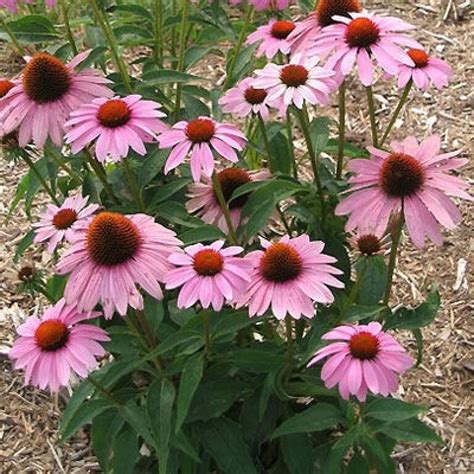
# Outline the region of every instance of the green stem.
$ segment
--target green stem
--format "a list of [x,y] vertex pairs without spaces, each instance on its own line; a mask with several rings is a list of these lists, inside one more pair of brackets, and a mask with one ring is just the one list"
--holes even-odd
[[48,143],[44,147],[44,152],[47,152],[59,168],[63,169],[72,179],[74,179],[80,183],[82,183],[82,178],[79,173],[73,170],[65,161],[63,156],[58,156],[55,150]]
[[293,141],[292,123],[291,116],[289,109],[288,109],[286,113],[286,126],[288,138],[288,142],[291,160],[292,160],[293,174],[295,179],[298,179],[298,173],[297,164],[294,152]]
[[[179,72],[184,72],[184,61],[186,49],[187,26],[189,9],[189,4],[190,0],[183,0],[181,20],[180,31],[180,36],[178,56],[178,64],[177,68]],[[176,121],[179,121],[180,114],[181,98],[181,83],[177,82],[176,94],[175,113]]]
[[130,190],[137,206],[140,212],[145,212],[146,209],[140,189],[135,177],[131,169],[127,158],[122,160],[124,170],[129,184]]
[[45,180],[36,167],[34,163],[27,154],[28,153],[21,151],[21,155],[23,159],[27,164],[31,170],[35,175],[47,193],[51,198],[55,205],[60,206],[59,202],[52,190]]
[[84,153],[88,163],[89,163],[95,174],[101,183],[106,192],[115,204],[120,204],[120,200],[116,197],[110,185],[107,180],[107,176],[105,171],[102,165],[94,158],[89,150],[85,147]]
[[155,46],[154,55],[156,60],[158,64],[162,65],[163,59],[163,49],[162,26],[162,0],[154,0],[155,18]]
[[289,365],[291,365],[293,357],[294,344],[293,335],[292,321],[291,316],[287,316],[285,319],[286,336],[287,342],[287,356]]
[[411,78],[407,84],[406,84],[399,102],[393,114],[386,130],[382,138],[381,138],[379,146],[382,147],[390,133],[390,132],[398,117],[401,110],[406,102],[413,83]]
[[226,77],[226,80],[224,84],[224,89],[227,89],[232,83],[234,71],[241,48],[247,35],[247,31],[248,27],[252,20],[254,11],[253,7],[249,2],[246,12],[244,22],[238,40],[237,44],[233,53]]
[[122,406],[122,403],[117,399],[116,399],[114,395],[101,384],[91,375],[90,374],[87,378],[88,381],[95,387],[97,391],[107,399],[114,405],[118,407]]
[[262,135],[264,143],[267,156],[267,167],[272,174],[275,170],[274,169],[274,164],[272,158],[270,144],[266,128],[265,123],[260,113],[258,115],[258,121]]
[[3,17],[0,17],[0,23],[2,27],[5,31],[11,40],[17,51],[20,56],[25,56],[25,51],[23,47],[19,42],[14,33],[11,29],[8,24]]
[[[137,319],[148,343],[148,346],[150,350],[156,347],[157,341],[153,331],[144,312],[141,310],[135,310]],[[160,358],[158,356],[153,358],[153,362],[160,373],[163,371],[163,365]]]
[[291,229],[282,210],[281,210],[279,206],[277,206],[277,209],[283,224],[288,235],[291,236]]
[[339,88],[339,122],[338,153],[336,175],[336,179],[341,179],[344,162],[344,154],[345,132],[345,114],[346,116],[345,107],[345,82],[343,82]]
[[67,5],[65,0],[59,0],[60,5],[63,17],[66,33],[66,35],[71,46],[72,51],[74,55],[77,55],[78,53],[73,34],[70,26],[69,17],[69,6]]
[[93,10],[95,16],[109,44],[114,62],[121,76],[128,93],[132,93],[132,88],[126,66],[118,50],[118,42],[105,14],[99,8],[96,0],[88,0]]
[[389,302],[393,280],[394,272],[396,264],[397,254],[401,236],[402,230],[404,225],[403,206],[402,202],[402,208],[400,214],[398,223],[393,236],[390,254],[389,261],[387,280],[383,302],[383,304],[387,306]]
[[316,185],[318,194],[320,199],[322,216],[324,221],[326,213],[326,208],[323,190],[319,175],[318,166],[318,159],[315,153],[309,129],[309,122],[307,110],[305,104],[302,110],[296,109],[297,110],[301,128],[305,139],[309,155],[314,176],[314,181]]
[[[170,47],[171,55],[174,59],[176,56],[176,26],[174,23],[172,27]],[[172,15],[174,18],[177,14],[177,0],[172,0]],[[176,62],[173,58],[172,64],[172,68],[176,68]]]
[[366,89],[367,93],[368,105],[370,121],[371,129],[372,143],[374,147],[377,147],[378,145],[377,128],[375,114],[375,108],[372,87],[367,85]]
[[211,350],[210,332],[209,323],[209,312],[205,310],[204,312],[203,310],[203,323],[204,333],[205,349],[205,353],[206,357],[209,357]]
[[212,176],[213,189],[216,195],[219,204],[223,212],[224,216],[228,229],[228,234],[229,242],[234,245],[238,245],[238,240],[231,220],[229,208],[224,196],[221,185],[215,171]]

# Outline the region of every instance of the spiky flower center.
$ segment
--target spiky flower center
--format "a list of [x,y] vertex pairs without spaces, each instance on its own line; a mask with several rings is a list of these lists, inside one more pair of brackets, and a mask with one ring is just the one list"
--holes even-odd
[[260,271],[264,278],[269,281],[280,283],[292,280],[298,277],[302,270],[302,260],[296,249],[289,244],[281,242],[276,242],[266,249],[260,261]]
[[294,29],[296,25],[293,22],[285,20],[281,20],[274,23],[271,28],[271,34],[274,38],[281,39],[286,39],[289,35]]
[[57,212],[53,218],[52,223],[57,229],[62,230],[69,228],[77,219],[77,213],[74,209],[65,208],[67,209],[62,209]]
[[304,66],[300,65],[296,65],[290,64],[283,68],[280,74],[280,78],[283,83],[290,87],[297,87],[305,84],[308,78],[309,72]]
[[60,99],[68,92],[71,86],[71,77],[69,69],[58,58],[46,53],[37,53],[26,65],[23,72],[23,87],[26,94],[30,99],[38,103],[49,103]]
[[370,256],[375,254],[381,250],[381,246],[380,239],[376,235],[372,234],[361,235],[357,240],[357,246],[360,252],[364,255]]
[[37,328],[35,332],[35,339],[40,348],[46,351],[54,351],[60,349],[67,343],[69,336],[69,328],[62,322],[55,319],[51,319],[42,322]]
[[32,282],[36,274],[36,271],[34,267],[28,266],[23,266],[18,272],[18,279],[23,282],[26,283]]
[[[241,186],[251,181],[249,173],[242,168],[232,167],[224,170],[218,173],[217,177],[219,181],[225,201],[228,203],[230,209],[241,208],[246,202],[248,200],[249,194],[245,194],[236,198],[229,203],[230,200],[235,190]],[[214,189],[214,195],[217,202],[217,199]]]
[[358,359],[366,360],[375,358],[379,351],[379,345],[377,337],[369,332],[361,331],[352,336],[349,342],[349,348],[352,356]]
[[196,119],[189,122],[186,127],[186,134],[189,139],[194,143],[209,142],[213,137],[215,133],[215,126],[212,120],[208,119]]
[[102,212],[95,217],[88,228],[87,235],[87,247],[89,254],[93,261],[100,265],[109,267],[124,263],[133,258],[139,248],[141,239],[139,230],[132,220],[122,214],[114,212]]
[[195,254],[193,260],[193,267],[198,274],[204,276],[211,276],[215,275],[221,271],[223,267],[224,261],[222,255],[218,252],[212,249],[203,249]]
[[262,89],[250,87],[245,90],[244,96],[246,101],[251,104],[254,105],[260,104],[264,102],[264,101],[267,96],[267,92],[263,89]]
[[350,12],[359,12],[363,10],[358,0],[319,0],[317,3],[316,11],[318,23],[322,27],[324,27],[335,23],[332,16],[336,15],[348,17]]
[[359,47],[364,48],[376,44],[380,38],[380,31],[377,25],[369,18],[356,18],[349,23],[345,35],[346,41],[350,47]]
[[8,80],[2,79],[4,80],[0,80],[0,98],[4,97],[15,85],[14,83]]
[[407,53],[410,58],[412,59],[415,64],[416,69],[417,68],[423,68],[427,65],[429,61],[429,57],[427,53],[424,51],[420,49],[410,49]]
[[131,112],[126,102],[120,99],[111,99],[104,103],[100,106],[97,113],[97,117],[100,123],[105,127],[110,128],[114,128],[119,127],[124,125],[130,120]]
[[391,153],[385,160],[381,168],[380,175],[380,185],[382,189],[388,196],[402,198],[410,196],[416,193],[422,187],[424,180],[424,171],[422,165],[412,156],[401,153]]

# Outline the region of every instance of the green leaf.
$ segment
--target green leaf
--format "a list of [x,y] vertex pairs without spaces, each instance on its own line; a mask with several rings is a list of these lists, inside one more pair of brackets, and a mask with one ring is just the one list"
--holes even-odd
[[200,333],[194,330],[182,330],[172,334],[159,344],[156,349],[149,353],[148,358],[152,358],[159,355],[164,354],[172,350],[178,346],[186,343],[188,345],[202,338]]
[[111,466],[114,473],[127,474],[133,474],[135,471],[135,465],[139,456],[139,450],[137,434],[129,425],[125,425],[122,430],[114,440],[109,440],[112,444],[112,453],[113,451]]
[[153,151],[149,152],[144,159],[142,159],[138,173],[137,179],[139,184],[142,188],[155,178],[157,174],[161,171],[168,156],[170,151],[169,149],[159,149],[157,146]]
[[204,366],[204,363],[202,354],[197,354],[196,356],[188,358],[182,372],[180,382],[177,404],[177,418],[175,431],[178,432],[181,428],[188,414],[192,400],[202,378]]
[[167,473],[169,449],[169,443],[171,432],[171,425],[173,406],[176,394],[174,386],[169,380],[164,378],[161,383],[160,400],[160,420],[158,444],[159,472]]
[[361,256],[356,263],[357,274],[361,281],[360,288],[357,297],[357,302],[362,305],[376,305],[383,297],[386,285],[388,273],[387,267],[383,255],[378,255],[376,256],[368,256],[370,257]]
[[203,242],[209,242],[217,240],[226,238],[225,234],[219,229],[212,225],[205,224],[199,227],[192,229],[186,231],[179,235],[180,240],[181,240],[187,245]]
[[5,221],[7,223],[21,200],[25,195],[29,186],[31,178],[30,174],[28,173],[22,177],[17,186],[15,196],[9,208]]
[[242,210],[242,219],[248,217],[248,221],[245,227],[248,235],[252,236],[257,233],[267,224],[268,220],[275,211],[275,208],[278,202],[291,196],[301,190],[301,184],[289,180],[275,179],[266,182],[250,195]]
[[[344,156],[351,158],[360,158],[369,157],[369,154],[367,150],[359,148],[351,143],[345,142],[344,147]],[[339,140],[337,139],[329,139],[323,151],[329,154],[333,154],[338,152]]]
[[194,395],[186,422],[187,423],[195,421],[207,421],[213,418],[217,418],[227,411],[242,395],[249,387],[244,383],[227,378],[223,378],[218,380],[210,380],[202,382],[199,386]]
[[224,310],[220,313],[216,324],[211,331],[211,335],[216,338],[225,336],[231,334],[237,334],[238,331],[244,328],[254,324],[262,320],[262,318],[250,318],[247,311]]
[[337,408],[332,405],[325,403],[320,403],[315,405],[314,405],[300,413],[293,416],[282,423],[273,433],[271,437],[273,439],[283,435],[295,433],[308,433],[316,431],[322,431],[334,427],[342,421],[342,414]]
[[323,117],[315,117],[311,122],[309,128],[314,150],[317,157],[323,150],[324,150],[327,144],[329,136],[329,118],[321,116]]
[[369,466],[365,458],[360,454],[356,452],[352,457],[347,467],[346,474],[369,474]]
[[275,133],[269,138],[270,150],[272,156],[273,172],[279,172],[285,175],[291,175],[292,161],[289,146],[290,146],[287,138],[284,133],[280,130]]
[[188,213],[184,205],[184,204],[172,201],[159,204],[157,208],[157,216],[165,219],[172,223],[178,224],[188,228],[194,228],[202,226],[202,220],[192,216]]
[[423,357],[423,336],[421,330],[422,329],[413,329],[412,332],[415,338],[417,348],[417,352],[416,367],[417,367],[422,363]]
[[369,416],[382,421],[399,421],[418,416],[419,414],[428,411],[425,407],[420,406],[401,401],[393,398],[378,398],[366,404],[366,414]]
[[75,433],[84,425],[92,421],[97,416],[111,408],[111,405],[109,401],[104,399],[94,399],[89,401],[85,401],[79,406],[70,422],[60,430],[60,434],[63,441],[65,441]]
[[222,472],[226,474],[257,474],[257,471],[253,463],[249,453],[248,448],[244,441],[240,427],[237,423],[226,418],[221,418],[207,423],[203,425],[200,431],[201,441],[206,450],[214,459],[217,465]]
[[315,471],[315,462],[311,452],[312,450],[312,446],[308,435],[303,433],[296,433],[290,435],[282,436],[280,442],[281,449],[286,466],[288,470],[288,474],[313,474]]
[[23,254],[27,248],[33,244],[33,240],[36,234],[34,230],[32,229],[28,231],[28,232],[20,241],[17,246],[13,259],[13,263],[18,263],[20,258]]
[[209,108],[206,103],[192,95],[187,94],[183,92],[182,98],[185,112],[188,119],[194,119],[200,116],[208,116],[211,114]]
[[373,463],[377,468],[378,472],[385,474],[395,474],[396,469],[394,463],[390,457],[390,451],[387,451],[382,445],[375,437],[368,435],[364,433],[361,437],[360,442],[366,453],[366,457],[370,460],[372,465]]
[[51,297],[53,302],[57,302],[63,297],[64,291],[65,286],[67,281],[67,276],[55,274],[47,280],[46,287],[49,297]]
[[58,35],[53,24],[51,22],[46,16],[40,15],[24,15],[12,21],[8,22],[8,25],[15,35],[17,39],[23,43],[40,43],[51,40],[57,39]]
[[159,186],[155,188],[156,190],[152,196],[147,208],[152,210],[159,204],[167,200],[176,193],[189,184],[191,180],[188,178],[177,178],[170,182]]
[[239,349],[230,353],[229,356],[230,362],[235,366],[242,370],[254,373],[267,373],[275,371],[282,367],[284,360],[284,355],[272,351],[257,349]]
[[389,316],[385,324],[385,329],[417,329],[421,327],[424,327],[432,323],[440,307],[440,296],[437,288],[434,284],[426,299],[426,301],[414,309],[410,309],[402,307]]
[[387,309],[387,307],[383,305],[375,305],[371,306],[361,305],[354,305],[349,308],[342,321],[348,322],[352,322],[359,321],[365,319],[372,319],[379,315],[379,314]]
[[147,71],[143,76],[143,81],[153,85],[159,85],[173,83],[186,83],[192,81],[201,80],[205,80],[205,78],[170,69],[156,69],[158,70]]
[[135,4],[123,4],[121,5],[114,5],[107,8],[107,12],[117,12],[130,13],[137,16],[141,17],[148,21],[153,21],[153,15],[151,14],[149,9],[147,9],[142,6]]
[[95,417],[92,423],[91,432],[91,438],[95,455],[103,471],[108,473],[110,460],[112,455],[112,449],[115,438],[122,427],[124,423],[123,418],[119,415],[115,409],[110,409]]
[[385,434],[390,437],[400,441],[417,442],[430,442],[443,444],[443,440],[430,428],[426,424],[415,418],[410,418],[405,420],[399,421],[392,423],[382,423],[376,427],[375,432],[380,432]]

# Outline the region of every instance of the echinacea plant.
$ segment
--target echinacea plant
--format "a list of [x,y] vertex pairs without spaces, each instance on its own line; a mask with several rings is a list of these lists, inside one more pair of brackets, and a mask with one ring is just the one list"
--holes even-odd
[[[399,386],[406,371],[416,369],[423,357],[422,327],[432,323],[441,302],[435,285],[419,308],[394,307],[391,288],[402,238],[422,252],[426,239],[442,246],[441,226],[451,230],[461,222],[458,199],[470,199],[467,182],[452,173],[467,164],[435,134],[429,137],[404,136],[385,145],[411,91],[447,87],[451,73],[450,65],[428,54],[416,38],[416,29],[405,20],[365,10],[357,0],[323,0],[305,17],[287,1],[156,1],[144,6],[124,1],[110,7],[93,0],[84,5],[62,0],[34,5],[35,16],[19,1],[2,1],[1,6],[21,17],[25,30],[2,16],[3,29],[25,65],[17,75],[0,79],[0,134],[8,155],[28,168],[8,215],[12,214],[23,197],[32,228],[19,244],[15,260],[30,246],[47,250],[54,273],[46,280],[47,269],[36,268],[24,276],[30,294],[37,297],[43,309],[20,325],[10,355],[14,368],[24,371],[25,383],[55,392],[67,387],[71,394],[58,431],[63,442],[89,423],[92,445],[103,472],[216,473],[236,474],[281,473],[396,472],[391,453],[398,441],[443,442],[418,416],[425,408],[402,401]],[[345,140],[346,88],[367,92],[367,111],[352,118],[367,117],[371,132],[362,149]],[[376,120],[372,87],[403,87],[398,104],[387,119]],[[38,12],[47,31],[25,49]],[[324,107],[338,104],[338,134],[331,129]],[[44,211],[32,206],[40,189],[51,199]],[[398,330],[411,330],[416,345],[399,338]]]

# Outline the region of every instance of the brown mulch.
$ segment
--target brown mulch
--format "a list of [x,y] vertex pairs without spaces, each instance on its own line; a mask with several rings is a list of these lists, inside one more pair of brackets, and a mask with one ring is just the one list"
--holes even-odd
[[[442,298],[442,308],[434,324],[423,330],[425,344],[423,364],[403,377],[400,394],[405,400],[425,405],[429,410],[424,419],[445,441],[445,445],[408,444],[397,449],[394,457],[401,473],[474,473],[473,413],[474,401],[472,394],[474,374],[471,360],[474,356],[473,290],[469,275],[474,263],[474,232],[472,208],[468,203],[459,203],[464,218],[462,225],[454,231],[447,233],[443,247],[439,249],[429,245],[423,252],[416,250],[408,241],[402,246],[400,262],[395,277],[394,304],[414,305],[421,301],[432,281],[438,284]],[[0,472],[17,473],[75,472],[82,473],[98,471],[98,466],[88,444],[87,435],[83,432],[61,447],[57,440],[57,429],[65,396],[56,397],[22,385],[22,374],[13,371],[5,354],[14,339],[14,327],[22,317],[21,310],[30,316],[43,302],[15,293],[16,267],[11,261],[16,245],[30,225],[20,206],[8,225],[0,228]],[[419,26],[416,35],[431,53],[447,59],[454,68],[454,78],[449,88],[439,92],[432,90],[414,95],[392,134],[396,139],[412,134],[421,139],[431,133],[440,133],[446,150],[463,149],[463,156],[469,156],[474,142],[474,128],[471,124],[474,104],[473,85],[473,24],[465,6],[455,0],[415,2],[386,6],[385,2],[366,2],[367,7],[391,12]],[[360,145],[368,144],[370,137],[364,94],[359,86],[350,89],[348,130],[348,138]],[[4,220],[15,191],[15,187],[25,170],[0,158],[0,222]],[[399,96],[397,90],[381,82],[374,88],[379,121],[385,123]],[[22,260],[22,264],[44,265],[47,261],[39,249],[33,249]],[[221,60],[212,56],[206,64],[199,65],[199,69],[206,71],[207,77],[215,77],[223,71],[215,67]],[[17,66],[2,47],[0,53],[7,58],[0,70],[6,76]],[[408,332],[401,337],[412,353],[416,350],[413,337]],[[464,178],[474,182],[474,170],[471,162],[462,172]],[[337,111],[334,107],[323,112],[335,117]],[[447,20],[442,20],[449,6]],[[41,195],[39,203],[48,201]]]

